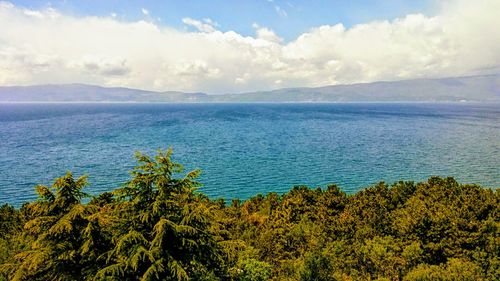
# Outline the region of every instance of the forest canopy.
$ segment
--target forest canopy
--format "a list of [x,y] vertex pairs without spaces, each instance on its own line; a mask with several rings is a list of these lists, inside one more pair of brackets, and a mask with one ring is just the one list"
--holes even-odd
[[154,158],[137,152],[137,163],[128,182],[113,191],[92,196],[86,193],[87,178],[69,173],[55,180],[51,186],[35,186],[39,198],[17,209],[7,204],[0,207],[0,280],[373,280],[500,280],[499,191],[472,184],[461,184],[452,178],[431,177],[425,182],[398,182],[389,186],[384,181],[349,196],[334,184],[321,189],[297,185],[285,194],[269,193],[265,195],[258,194],[247,200],[234,199],[228,203],[223,199],[211,199],[199,191],[198,170],[183,173],[183,166],[172,161],[172,150],[158,152]]

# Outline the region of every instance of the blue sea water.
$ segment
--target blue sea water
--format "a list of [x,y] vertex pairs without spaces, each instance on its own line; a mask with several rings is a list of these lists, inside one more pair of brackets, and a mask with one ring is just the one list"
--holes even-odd
[[285,192],[295,185],[323,186],[336,182],[344,191],[351,193],[382,180],[390,183],[400,180],[424,180],[432,175],[452,176],[463,182],[475,183],[494,188],[500,187],[500,104],[0,104],[0,203],[10,203],[18,206],[23,202],[36,198],[33,187],[37,184],[51,184],[53,179],[70,170],[76,175],[88,174],[90,183],[86,191],[94,194],[118,187],[130,178],[128,172],[135,165],[134,150],[154,154],[157,149],[174,148],[174,160],[183,163],[187,170],[198,168],[202,170],[200,190],[212,197],[243,198],[272,191]]

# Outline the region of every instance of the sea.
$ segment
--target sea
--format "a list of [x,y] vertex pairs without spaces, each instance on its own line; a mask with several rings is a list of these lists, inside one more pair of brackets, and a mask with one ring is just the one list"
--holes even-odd
[[184,165],[186,172],[197,168],[202,171],[199,181],[202,185],[198,190],[211,198],[242,199],[270,192],[283,193],[298,185],[323,188],[333,183],[349,194],[382,181],[390,184],[401,180],[422,181],[432,176],[451,176],[464,183],[474,183],[494,189],[500,186],[500,104],[464,103],[420,103],[240,104],[81,104],[53,103],[49,104],[0,104],[0,204],[8,203],[18,207],[23,203],[37,198],[34,188],[37,184],[51,185],[54,179],[70,171],[76,176],[87,175],[89,183],[85,191],[94,195],[123,186],[131,177],[129,172],[137,164],[133,153],[138,151],[152,155],[159,149],[173,148],[173,159]]

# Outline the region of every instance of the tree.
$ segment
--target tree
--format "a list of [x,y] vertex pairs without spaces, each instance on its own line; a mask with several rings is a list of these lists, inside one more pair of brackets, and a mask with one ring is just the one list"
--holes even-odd
[[83,176],[75,180],[69,171],[65,176],[58,178],[51,187],[40,185],[35,188],[39,196],[39,200],[27,205],[25,211],[30,214],[30,218],[24,226],[25,241],[31,242],[29,247],[15,256],[15,260],[10,266],[10,280],[84,280],[87,273],[97,266],[94,259],[87,259],[99,255],[100,247],[90,247],[100,235],[98,230],[99,221],[95,215],[98,210],[95,206],[81,204],[81,199],[88,196],[82,190],[87,183],[87,178]]
[[209,230],[212,221],[210,205],[205,197],[195,193],[195,188],[200,184],[194,180],[200,175],[198,170],[191,171],[181,178],[175,177],[184,170],[181,165],[171,160],[172,149],[165,152],[159,151],[154,159],[141,153],[136,154],[139,164],[132,172],[132,178],[126,185],[115,192],[118,202],[114,208],[114,213],[117,218],[114,228],[114,247],[108,254],[108,265],[98,272],[97,278],[113,277],[130,280],[185,280],[196,277],[205,276],[209,273],[217,275],[222,274],[219,265],[223,264],[220,247],[215,241]]

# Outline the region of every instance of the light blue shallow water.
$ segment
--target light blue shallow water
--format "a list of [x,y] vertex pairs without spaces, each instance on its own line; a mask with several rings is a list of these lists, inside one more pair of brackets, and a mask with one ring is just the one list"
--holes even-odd
[[187,169],[199,168],[203,171],[200,181],[205,185],[200,189],[211,197],[242,198],[271,191],[284,192],[296,185],[324,186],[329,183],[338,183],[343,190],[350,193],[379,181],[422,180],[432,175],[453,176],[464,182],[472,182],[495,188],[500,186],[500,106],[481,104],[1,104],[0,109],[0,203],[10,203],[16,205],[35,198],[33,188],[35,184],[50,184],[52,180],[70,170],[76,175],[89,174],[90,185],[87,190],[93,193],[114,189],[129,178],[128,171],[136,164],[132,154],[138,150],[153,154],[158,148],[174,147],[174,159],[185,165]]

